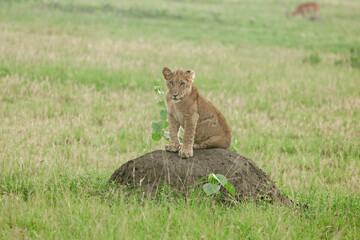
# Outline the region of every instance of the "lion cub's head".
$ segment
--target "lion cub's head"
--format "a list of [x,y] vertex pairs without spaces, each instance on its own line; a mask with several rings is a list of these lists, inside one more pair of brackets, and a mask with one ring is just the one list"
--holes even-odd
[[166,80],[167,86],[171,97],[174,102],[179,102],[185,98],[191,91],[193,82],[195,77],[195,72],[190,70],[186,71],[179,70],[172,72],[169,68],[165,67],[162,72],[165,80]]

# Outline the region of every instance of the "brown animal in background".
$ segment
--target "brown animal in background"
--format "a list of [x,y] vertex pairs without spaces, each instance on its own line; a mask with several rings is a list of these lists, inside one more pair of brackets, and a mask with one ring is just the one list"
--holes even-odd
[[286,13],[287,17],[294,16],[300,14],[304,17],[305,17],[308,12],[313,12],[314,16],[313,18],[317,19],[319,18],[318,13],[319,9],[320,11],[320,6],[318,3],[312,2],[305,2],[307,3],[300,4],[294,11]]
[[[165,67],[162,72],[168,88],[165,96],[168,114],[170,140],[170,144],[165,147],[166,150],[172,152],[178,152],[179,156],[188,158],[193,156],[193,149],[208,148],[216,148],[230,149],[231,139],[232,133],[223,115],[207,100],[202,96],[194,85],[195,72],[178,70],[173,72],[168,68]],[[180,126],[184,129],[183,143],[181,146],[178,139],[178,133]]]

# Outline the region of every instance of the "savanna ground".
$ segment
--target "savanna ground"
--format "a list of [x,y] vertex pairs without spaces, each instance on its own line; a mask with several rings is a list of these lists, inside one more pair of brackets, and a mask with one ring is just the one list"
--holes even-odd
[[[360,233],[360,38],[360,2],[356,0],[322,0],[321,21],[313,22],[297,17],[287,20],[284,13],[295,7],[299,1],[272,0],[240,1],[221,0],[168,1],[162,0],[108,1],[1,1],[0,2],[0,239],[246,239],[360,239]],[[195,82],[201,92],[217,106],[228,120],[233,132],[233,143],[241,154],[250,158],[269,175],[289,198],[300,204],[305,204],[309,207],[304,213],[280,206],[244,203],[226,207],[203,195],[177,199],[168,198],[165,191],[159,201],[145,200],[129,196],[106,183],[115,169],[128,160],[164,146],[166,142],[153,142],[150,137],[152,121],[159,119],[158,99],[152,89],[157,85],[166,88],[160,72],[164,66],[196,70]]]

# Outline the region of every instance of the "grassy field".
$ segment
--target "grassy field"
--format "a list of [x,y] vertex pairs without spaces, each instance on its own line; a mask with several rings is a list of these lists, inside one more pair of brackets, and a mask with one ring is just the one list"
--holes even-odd
[[[360,229],[360,2],[356,0],[322,0],[321,22],[311,22],[299,17],[285,19],[285,13],[297,6],[298,1],[268,0],[121,1],[110,0],[104,1],[86,0],[66,1],[8,1],[0,0],[0,239],[270,239],[360,239]],[[165,142],[150,141],[151,122],[158,119],[157,97],[153,91],[154,86],[166,87],[160,70],[165,66],[175,69],[193,69],[196,73],[195,83],[201,92],[217,106],[227,119],[233,132],[233,144],[239,149],[239,153],[254,160],[289,198],[300,204],[306,204],[309,208],[304,212],[274,205],[237,204],[231,207],[226,207],[202,195],[176,200],[163,196],[160,201],[144,200],[129,196],[106,183],[115,169],[128,160],[164,146]]]

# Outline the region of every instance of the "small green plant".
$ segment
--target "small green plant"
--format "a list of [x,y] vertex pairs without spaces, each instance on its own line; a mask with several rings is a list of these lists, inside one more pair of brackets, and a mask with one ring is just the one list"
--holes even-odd
[[164,97],[165,93],[161,90],[159,86],[155,86],[154,90],[157,95],[158,95],[160,99],[157,103],[157,104],[161,109],[159,113],[160,117],[160,121],[156,121],[152,122],[152,131],[151,135],[153,140],[158,141],[160,141],[162,137],[163,138],[168,141],[170,140],[169,132],[167,131],[166,130],[169,124],[168,125],[167,116],[167,112]]
[[270,198],[271,194],[270,195],[271,191],[270,190],[271,184],[268,180],[263,186],[263,188],[264,189],[260,190],[260,194],[258,194],[258,199],[259,199],[261,203],[266,204],[271,203],[272,201],[271,196]]
[[305,57],[302,59],[303,63],[308,63],[313,66],[319,64],[321,61],[321,59],[318,53],[313,53],[309,55],[310,56]]
[[238,149],[236,146],[236,145],[238,142],[236,138],[234,141],[235,142],[232,146],[231,144],[230,150],[233,152],[238,153],[239,150]]
[[230,183],[224,175],[220,174],[214,174],[212,173],[207,176],[205,176],[201,178],[196,182],[199,183],[203,181],[207,178],[208,178],[208,183],[206,183],[203,185],[203,189],[204,191],[207,195],[208,196],[215,194],[220,194],[220,190],[221,186],[225,188],[234,198],[235,194],[235,190],[234,186]]

